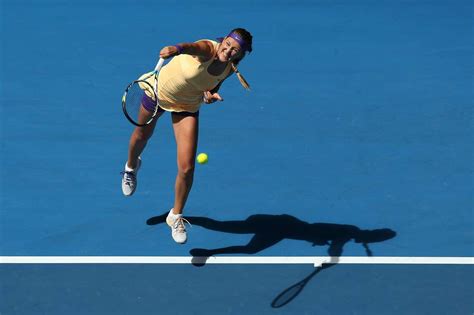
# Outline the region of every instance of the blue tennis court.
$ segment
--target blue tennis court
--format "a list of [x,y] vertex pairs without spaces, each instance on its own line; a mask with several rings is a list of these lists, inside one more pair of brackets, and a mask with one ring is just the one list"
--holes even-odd
[[[474,310],[474,214],[474,153],[473,102],[474,4],[470,1],[267,1],[153,1],[3,0],[1,4],[0,197],[0,314],[444,314],[471,314]],[[201,107],[198,151],[209,154],[209,164],[196,166],[194,183],[184,214],[193,226],[188,228],[189,241],[184,245],[176,245],[163,218],[173,204],[176,169],[176,146],[169,113],[162,116],[144,154],[137,193],[125,199],[119,184],[133,127],[122,114],[121,97],[128,83],[154,68],[162,46],[224,36],[235,27],[246,27],[254,37],[253,51],[238,67],[253,89],[247,93],[233,75],[219,90],[225,101]],[[311,265],[307,263],[285,263],[296,257],[327,257],[394,258],[393,263]],[[81,257],[125,257],[120,263],[81,263]],[[168,263],[124,263],[129,257],[174,258]],[[35,257],[60,257],[77,259],[76,263],[35,263]],[[9,263],[16,257],[31,257],[31,262]],[[291,294],[291,287],[307,279],[303,287]],[[427,257],[427,264],[411,264],[418,257]],[[451,258],[459,263],[435,263],[441,258]],[[218,263],[238,258],[244,259],[234,263]]]

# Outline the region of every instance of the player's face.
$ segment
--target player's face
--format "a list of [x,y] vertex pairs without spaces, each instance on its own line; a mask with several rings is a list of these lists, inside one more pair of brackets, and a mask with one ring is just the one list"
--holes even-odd
[[226,37],[222,42],[218,51],[218,59],[222,62],[229,62],[242,57],[243,56],[243,52],[238,42],[234,39],[230,37]]

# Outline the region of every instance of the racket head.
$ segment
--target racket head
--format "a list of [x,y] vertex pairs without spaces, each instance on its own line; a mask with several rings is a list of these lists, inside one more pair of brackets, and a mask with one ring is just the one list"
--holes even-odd
[[294,285],[288,288],[282,292],[272,301],[271,306],[274,308],[279,308],[289,303],[295,298],[296,298],[303,289],[306,284],[306,282],[302,282]]
[[159,107],[157,102],[158,98],[155,90],[150,83],[144,80],[135,80],[128,85],[122,97],[122,105],[123,113],[130,122],[136,126],[142,127],[150,124],[156,116]]
[[304,279],[286,289],[282,292],[272,301],[271,306],[274,308],[279,308],[289,303],[299,295],[306,285],[310,280],[313,277],[323,269],[320,267],[318,267],[309,275]]

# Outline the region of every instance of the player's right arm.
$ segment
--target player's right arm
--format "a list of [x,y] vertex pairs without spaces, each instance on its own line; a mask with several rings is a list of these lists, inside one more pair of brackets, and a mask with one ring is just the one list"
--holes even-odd
[[176,45],[170,46],[165,46],[160,52],[160,57],[166,59],[181,54],[187,54],[192,55],[198,57],[201,62],[204,62],[209,60],[213,57],[214,53],[214,47],[212,43],[208,41],[205,40],[192,43],[180,43]]

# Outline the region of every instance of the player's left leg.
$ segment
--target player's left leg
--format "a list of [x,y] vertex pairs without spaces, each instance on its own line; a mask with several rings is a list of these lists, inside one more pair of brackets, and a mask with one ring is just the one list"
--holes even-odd
[[184,207],[193,183],[195,162],[198,138],[198,114],[190,113],[172,113],[172,119],[174,132],[177,145],[177,161],[178,171],[175,183],[175,195],[174,206],[167,218],[167,223],[171,226],[173,239],[179,243],[185,243],[187,238],[186,231],[182,215]]

